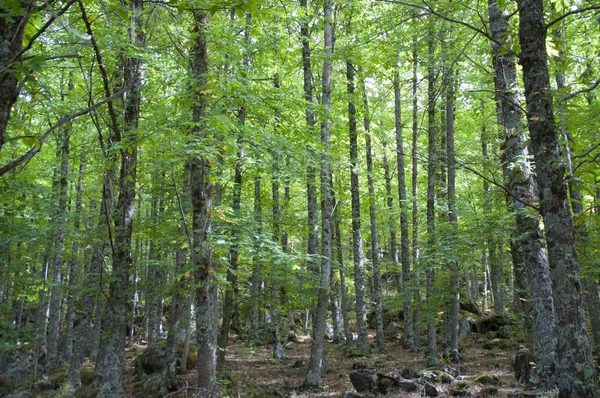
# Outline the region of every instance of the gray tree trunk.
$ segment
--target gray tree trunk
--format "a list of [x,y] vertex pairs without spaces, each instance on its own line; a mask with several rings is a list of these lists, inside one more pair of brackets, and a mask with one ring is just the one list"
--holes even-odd
[[361,80],[364,114],[364,127],[366,135],[366,151],[367,173],[369,196],[370,229],[371,235],[371,254],[373,269],[374,295],[376,311],[376,345],[378,353],[385,353],[386,349],[384,332],[383,315],[383,303],[381,282],[380,269],[380,256],[378,236],[375,192],[373,174],[373,166],[372,143],[370,127],[370,116],[368,108],[368,102],[364,77],[363,75]]
[[341,314],[343,325],[343,329],[346,342],[347,345],[353,345],[353,335],[349,323],[349,306],[347,294],[347,290],[345,276],[345,268],[343,256],[341,231],[340,230],[339,207],[337,204],[334,209],[335,244],[336,248],[337,260],[340,273],[341,306]]
[[[455,230],[457,222],[456,195],[456,169],[454,141],[455,97],[455,83],[452,69],[448,69],[446,79],[446,150],[448,173],[447,198],[448,196],[448,220],[451,225],[451,230]],[[460,270],[458,261],[450,262],[451,284],[451,297],[449,305],[448,323],[449,331],[449,357],[454,360],[459,360],[459,308],[460,286]]]
[[[192,259],[196,286],[196,332],[198,355],[198,387],[212,391],[216,390],[216,345],[217,327],[216,323],[217,309],[217,289],[211,256],[211,249],[209,243],[209,237],[211,230],[211,222],[210,211],[212,204],[211,164],[207,156],[190,159],[191,165],[191,197],[193,220],[193,250]],[[208,71],[208,61],[206,32],[208,24],[207,12],[196,9],[193,13],[194,21],[193,34],[195,38],[193,48],[192,73],[197,83],[197,101],[192,105],[193,119],[196,126],[193,131],[194,135],[201,139],[209,139],[209,133],[203,120],[206,114],[207,100],[202,90],[206,87],[206,75]]]
[[[176,362],[178,341],[177,338],[178,333],[177,326],[180,318],[184,311],[185,300],[183,296],[186,289],[186,281],[184,276],[179,274],[185,265],[187,249],[178,249],[175,254],[174,280],[175,286],[170,308],[170,314],[167,338],[165,346],[165,362],[162,370],[161,385],[160,389],[162,394],[166,394],[177,386],[176,379]],[[187,362],[187,355],[181,357],[181,363]]]
[[[519,244],[530,286],[532,306],[535,312],[535,333],[537,338],[536,375],[539,383],[544,386],[552,386],[556,372],[557,346],[555,326],[556,320],[548,260],[539,224],[539,217],[531,215],[528,204],[535,202],[536,195],[531,167],[529,162],[526,133],[520,110],[520,99],[517,88],[517,75],[514,54],[500,54],[501,48],[497,45],[493,45],[495,77],[496,98],[499,108],[499,122],[504,128],[504,136],[508,165],[506,171],[509,188],[514,196],[512,201],[517,229],[516,233],[519,238]],[[506,10],[500,10],[495,1],[490,1],[489,6],[490,25],[493,37],[503,41],[508,31],[508,14]]]
[[411,174],[412,214],[412,250],[411,254],[413,267],[412,287],[414,294],[413,338],[412,353],[417,354],[421,348],[421,330],[420,326],[421,310],[421,298],[419,288],[419,279],[417,271],[417,267],[419,259],[419,235],[418,237],[419,223],[418,188],[418,134],[419,130],[418,119],[418,98],[417,94],[418,84],[418,63],[417,36],[413,34],[412,43],[412,95],[413,99],[412,114],[412,147],[411,152],[412,170]]
[[367,313],[365,301],[365,280],[364,259],[362,243],[360,212],[360,202],[358,152],[358,138],[355,103],[354,102],[355,96],[354,67],[351,61],[346,61],[347,91],[349,97],[348,104],[350,153],[351,189],[352,219],[352,228],[353,236],[352,241],[354,265],[354,274],[356,297],[356,308],[357,330],[358,334],[357,343],[357,350],[360,355],[365,355],[369,353],[370,349],[370,344],[368,338],[368,334],[366,316]]
[[[261,270],[260,255],[258,252],[260,248],[260,243],[259,239],[256,239],[255,244],[255,249],[257,253],[253,259],[253,265],[251,277],[250,315],[249,340],[250,345],[256,345],[259,341],[258,333],[259,327],[259,319],[260,315],[259,304],[259,297],[261,286],[261,279],[260,274]],[[255,176],[254,183],[254,220],[257,227],[256,236],[260,236],[262,233],[262,215],[261,192],[261,176]]]
[[[137,151],[136,137],[140,114],[142,71],[142,59],[136,55],[126,57],[124,75],[125,79],[124,84],[133,88],[127,93],[124,103],[123,132],[123,146],[120,151],[121,161],[121,167],[119,181],[119,194],[114,216],[114,243],[112,281],[109,288],[109,300],[105,331],[110,334],[105,346],[103,382],[99,396],[108,397],[121,396],[125,395],[123,380],[125,363],[124,353],[129,299],[128,295],[129,275],[132,264],[131,250],[133,217],[135,200]],[[143,0],[132,0],[129,4],[131,25],[128,32],[131,43],[136,49],[141,49],[143,40],[141,13],[143,6]]]
[[[278,281],[278,267],[275,261],[273,261],[272,275],[274,276],[271,288],[271,327],[273,348],[272,353],[274,360],[278,361],[282,359],[282,347],[281,336],[282,322],[280,312],[281,299],[280,294],[280,289]],[[281,220],[280,197],[280,168],[279,164],[280,160],[277,151],[272,151],[273,158],[271,184],[272,198],[272,239],[275,244],[279,244],[281,237]],[[278,107],[275,111],[275,131],[279,128],[281,113]],[[277,91],[280,87],[278,75],[276,74],[274,80],[274,86]],[[271,253],[275,259],[276,253]]]
[[314,338],[312,343],[309,369],[306,375],[305,384],[311,387],[319,387],[321,376],[325,369],[325,358],[324,341],[331,268],[332,242],[332,203],[330,157],[330,131],[331,123],[329,118],[331,103],[332,62],[333,52],[333,31],[332,20],[333,0],[324,0],[324,58],[322,78],[322,93],[321,97],[324,113],[321,125],[321,142],[323,146],[323,152],[321,156],[321,166],[320,175],[322,206],[322,225],[320,286],[318,290],[318,298],[316,310],[314,330]]
[[[436,244],[435,229],[435,195],[436,145],[437,129],[435,121],[435,103],[436,91],[435,87],[436,73],[433,64],[435,47],[434,43],[433,32],[430,26],[429,31],[430,35],[428,47],[429,61],[427,81],[428,79],[428,104],[427,108],[428,120],[428,155],[427,178],[427,227],[428,245],[431,249]],[[428,366],[435,366],[438,362],[436,325],[437,322],[435,312],[433,308],[428,311],[434,313],[428,315],[427,319],[428,339]],[[429,303],[432,300],[435,277],[434,266],[429,259],[427,266],[426,298]]]
[[589,337],[586,326],[579,271],[578,261],[574,243],[574,230],[565,181],[565,166],[558,143],[558,133],[555,122],[550,88],[546,48],[546,27],[544,21],[543,1],[539,0],[521,0],[518,5],[519,13],[519,32],[521,48],[520,61],[523,69],[528,123],[535,163],[540,199],[540,209],[544,221],[554,300],[557,317],[557,356],[559,360],[558,385],[560,396],[579,397],[595,397],[599,394],[597,386],[596,371],[592,358]]
[[398,174],[397,173],[398,185],[398,193],[400,212],[400,233],[401,245],[400,254],[402,269],[403,293],[405,293],[403,306],[404,314],[404,343],[409,346],[412,346],[414,338],[413,311],[411,289],[410,281],[411,277],[410,256],[410,247],[408,225],[406,183],[403,132],[401,116],[401,101],[400,80],[397,66],[394,70],[393,84],[394,90],[395,127],[396,145],[396,155]]
[[62,278],[63,254],[67,216],[67,199],[68,181],[70,142],[71,131],[70,127],[62,128],[58,138],[57,147],[57,156],[60,160],[60,167],[58,187],[58,201],[54,220],[56,227],[55,233],[54,254],[52,265],[52,286],[49,304],[49,315],[47,345],[47,359],[46,368],[49,370],[56,368],[60,363],[58,344],[60,332],[61,316],[62,286]]

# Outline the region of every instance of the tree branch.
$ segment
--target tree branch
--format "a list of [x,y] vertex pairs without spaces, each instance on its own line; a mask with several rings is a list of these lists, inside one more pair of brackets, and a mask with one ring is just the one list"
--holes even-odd
[[41,151],[41,147],[48,139],[54,131],[78,117],[88,113],[120,96],[130,89],[130,87],[125,87],[113,95],[87,108],[65,117],[61,118],[58,123],[53,126],[43,134],[39,140],[39,146],[35,146],[30,149],[20,157],[12,161],[0,168],[0,176],[1,176],[14,169],[20,165],[28,161],[36,154]]
[[567,17],[571,15],[579,14],[585,12],[592,10],[600,10],[600,6],[591,6],[586,8],[570,11],[561,16],[547,24],[546,25],[546,29],[548,29],[555,24],[561,21]]

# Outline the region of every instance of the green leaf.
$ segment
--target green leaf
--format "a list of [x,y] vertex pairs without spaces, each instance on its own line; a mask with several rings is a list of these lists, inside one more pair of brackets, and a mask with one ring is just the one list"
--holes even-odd
[[237,17],[241,19],[243,19],[245,16],[245,10],[241,8],[236,8],[235,12]]

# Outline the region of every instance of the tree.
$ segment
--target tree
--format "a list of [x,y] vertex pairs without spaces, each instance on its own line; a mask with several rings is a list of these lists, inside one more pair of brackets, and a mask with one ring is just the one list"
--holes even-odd
[[527,0],[519,2],[519,31],[521,46],[520,62],[523,68],[523,75],[527,108],[527,120],[535,163],[540,199],[540,209],[544,222],[553,289],[553,295],[557,316],[559,375],[557,383],[561,396],[571,396],[592,397],[598,394],[595,370],[591,356],[591,349],[585,320],[577,255],[574,243],[574,230],[565,180],[565,166],[558,143],[558,135],[552,106],[546,48],[546,26],[544,20],[543,4],[541,0]]

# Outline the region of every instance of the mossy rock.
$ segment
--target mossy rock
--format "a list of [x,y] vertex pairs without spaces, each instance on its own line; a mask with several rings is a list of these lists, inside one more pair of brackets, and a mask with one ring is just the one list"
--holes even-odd
[[495,348],[502,349],[506,349],[511,347],[511,344],[509,340],[497,338],[494,338],[483,343],[483,348],[488,350],[497,349]]
[[501,383],[497,375],[483,374],[472,379],[472,382],[484,385],[500,385]]
[[95,372],[93,367],[89,367],[85,368],[85,366],[81,371],[81,380],[82,384],[87,385],[92,383],[94,378],[94,374]]
[[[166,342],[165,340],[161,340],[147,347],[145,351],[138,356],[134,361],[134,364],[137,374],[146,374],[148,375],[161,372],[163,368],[165,359],[165,350]],[[195,367],[197,363],[197,347],[191,344],[190,345],[186,362],[187,369],[191,369]],[[180,365],[181,357],[184,347],[184,342],[179,342],[177,349],[177,364]]]

